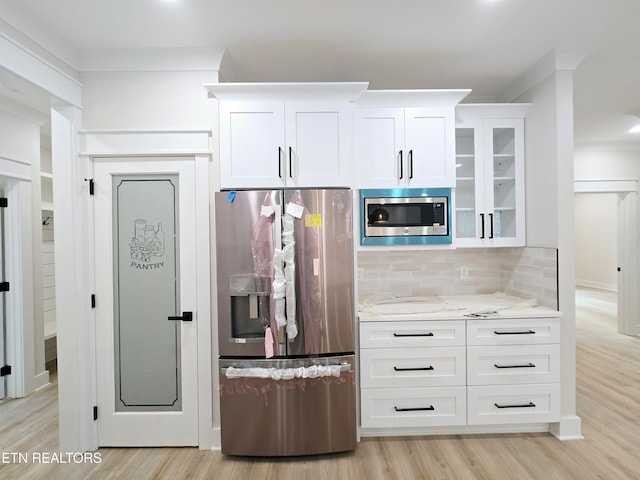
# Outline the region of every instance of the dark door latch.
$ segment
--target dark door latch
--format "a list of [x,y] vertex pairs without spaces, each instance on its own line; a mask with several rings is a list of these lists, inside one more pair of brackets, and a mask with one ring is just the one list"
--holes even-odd
[[182,316],[169,316],[168,319],[170,321],[192,321],[193,319],[193,313],[189,311],[184,311],[186,312],[183,312]]

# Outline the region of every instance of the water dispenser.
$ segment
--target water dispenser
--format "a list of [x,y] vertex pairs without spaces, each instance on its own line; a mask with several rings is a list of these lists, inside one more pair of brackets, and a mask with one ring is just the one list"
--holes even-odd
[[229,290],[231,306],[231,325],[232,337],[230,341],[238,343],[260,342],[264,340],[264,333],[270,318],[270,305],[271,277],[253,274],[233,275],[229,277]]

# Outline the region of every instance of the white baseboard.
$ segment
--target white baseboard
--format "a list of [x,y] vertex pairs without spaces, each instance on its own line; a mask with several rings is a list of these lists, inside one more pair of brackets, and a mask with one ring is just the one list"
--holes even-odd
[[617,292],[617,283],[610,283],[591,281],[592,280],[578,279],[576,277],[575,283],[577,286],[581,286],[585,287]]
[[581,430],[581,418],[577,416],[572,416],[568,417],[563,417],[559,423],[550,424],[550,432],[561,441],[570,440],[580,440],[584,439]]
[[34,387],[35,385],[34,391],[37,391],[42,388],[48,385],[49,385],[50,381],[49,376],[49,372],[50,371],[46,370],[35,376],[34,381]]

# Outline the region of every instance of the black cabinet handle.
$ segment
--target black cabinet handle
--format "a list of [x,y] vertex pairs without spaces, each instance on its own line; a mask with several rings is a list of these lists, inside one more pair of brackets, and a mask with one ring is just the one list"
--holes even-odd
[[401,149],[399,152],[399,179],[402,179],[403,177],[403,152]]
[[480,214],[481,220],[481,234],[480,238],[483,239],[485,238],[485,229],[484,214]]
[[494,222],[493,220],[494,214],[492,213],[489,214],[490,220],[490,237],[488,238],[494,238]]
[[399,333],[395,333],[394,331],[393,336],[396,337],[431,337],[435,335],[431,332],[425,333],[405,333],[407,334]]
[[530,402],[527,404],[521,404],[505,405],[501,405],[497,403],[494,404],[496,408],[502,409],[511,408],[527,408],[536,407],[535,403]]
[[395,366],[393,367],[395,371],[430,371],[434,370],[434,366],[422,367],[408,367],[410,368],[398,367]]
[[280,146],[278,146],[278,174],[279,178],[282,178],[282,147]]
[[183,312],[182,316],[169,316],[168,319],[170,321],[192,321],[193,319],[193,313],[189,311],[184,311],[186,312]]
[[527,330],[529,331],[516,331],[512,332],[494,331],[494,334],[499,335],[532,335],[536,334],[536,332],[532,330]]
[[292,148],[293,147],[289,146],[289,177],[292,178],[293,178],[292,171]]
[[528,364],[510,365],[502,365],[494,364],[494,367],[500,369],[522,368],[535,368],[535,364],[529,363]]
[[409,173],[409,179],[412,179],[413,177],[413,151],[411,148],[408,153]]
[[428,407],[424,407],[404,408],[400,408],[396,406],[394,406],[395,411],[398,412],[420,411],[432,411],[436,409],[431,405]]

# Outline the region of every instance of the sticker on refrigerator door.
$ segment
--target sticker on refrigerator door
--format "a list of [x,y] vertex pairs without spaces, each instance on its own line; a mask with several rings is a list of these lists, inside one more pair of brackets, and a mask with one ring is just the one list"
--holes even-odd
[[321,227],[322,225],[322,216],[319,214],[308,214],[306,215],[305,216],[305,227]]
[[274,214],[274,210],[272,206],[270,205],[263,205],[261,206],[260,215],[268,218],[269,217]]
[[303,215],[304,211],[304,206],[299,205],[292,202],[290,202],[289,204],[288,202],[286,209],[286,213],[298,219],[301,219]]
[[313,261],[313,275],[317,277],[319,274],[320,259],[318,258],[314,258]]

